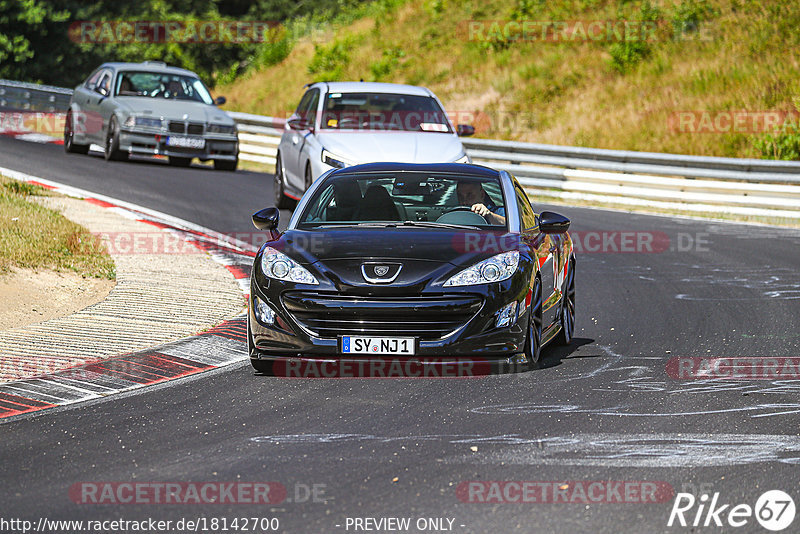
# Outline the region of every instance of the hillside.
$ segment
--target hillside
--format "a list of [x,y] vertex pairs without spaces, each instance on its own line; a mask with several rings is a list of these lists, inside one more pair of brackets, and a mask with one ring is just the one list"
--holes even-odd
[[260,64],[278,63],[249,71],[229,83],[220,83],[215,91],[228,97],[227,109],[286,117],[298,103],[304,83],[319,80],[373,80],[429,86],[442,100],[448,110],[457,112],[456,121],[476,124],[478,136],[580,146],[724,156],[800,159],[797,113],[800,95],[800,4],[752,0],[681,0],[651,3],[643,2],[504,0],[384,0],[375,2],[337,23],[299,30],[291,24],[273,34],[271,42],[262,47]]

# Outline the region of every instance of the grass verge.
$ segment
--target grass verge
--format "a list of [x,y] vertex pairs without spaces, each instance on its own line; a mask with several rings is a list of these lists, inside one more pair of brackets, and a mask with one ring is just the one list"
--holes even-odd
[[31,197],[50,195],[44,188],[0,176],[0,275],[10,272],[12,268],[49,269],[60,271],[73,271],[85,277],[115,279],[116,274],[113,261],[98,238],[90,233],[87,229],[67,219],[58,212],[39,205],[31,201]]

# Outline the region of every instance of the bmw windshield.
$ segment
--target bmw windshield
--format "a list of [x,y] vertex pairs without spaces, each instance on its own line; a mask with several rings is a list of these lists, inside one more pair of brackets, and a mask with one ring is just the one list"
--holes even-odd
[[207,88],[198,78],[186,75],[170,73],[135,71],[123,71],[118,74],[115,93],[118,96],[126,96],[156,98],[201,102],[212,106],[213,100]]

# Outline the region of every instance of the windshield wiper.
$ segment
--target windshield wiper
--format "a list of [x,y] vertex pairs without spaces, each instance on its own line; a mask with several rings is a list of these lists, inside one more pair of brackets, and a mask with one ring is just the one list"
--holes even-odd
[[370,222],[359,222],[337,223],[325,223],[313,224],[313,228],[335,228],[358,227],[396,227],[398,223],[394,222],[383,222],[374,221]]
[[400,223],[400,226],[414,226],[436,228],[468,229],[476,230],[480,230],[480,228],[476,226],[470,225],[466,225],[447,223],[443,223],[428,221],[413,221],[407,220]]

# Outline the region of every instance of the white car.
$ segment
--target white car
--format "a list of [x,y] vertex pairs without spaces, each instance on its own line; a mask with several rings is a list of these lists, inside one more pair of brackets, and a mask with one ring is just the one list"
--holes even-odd
[[426,88],[407,85],[364,82],[320,82],[308,86],[294,114],[288,119],[278,148],[274,189],[276,206],[282,209],[291,207],[320,175],[331,169],[372,162],[435,163],[454,162],[471,163],[458,136],[473,135],[474,127],[467,125],[453,126],[436,96]]

